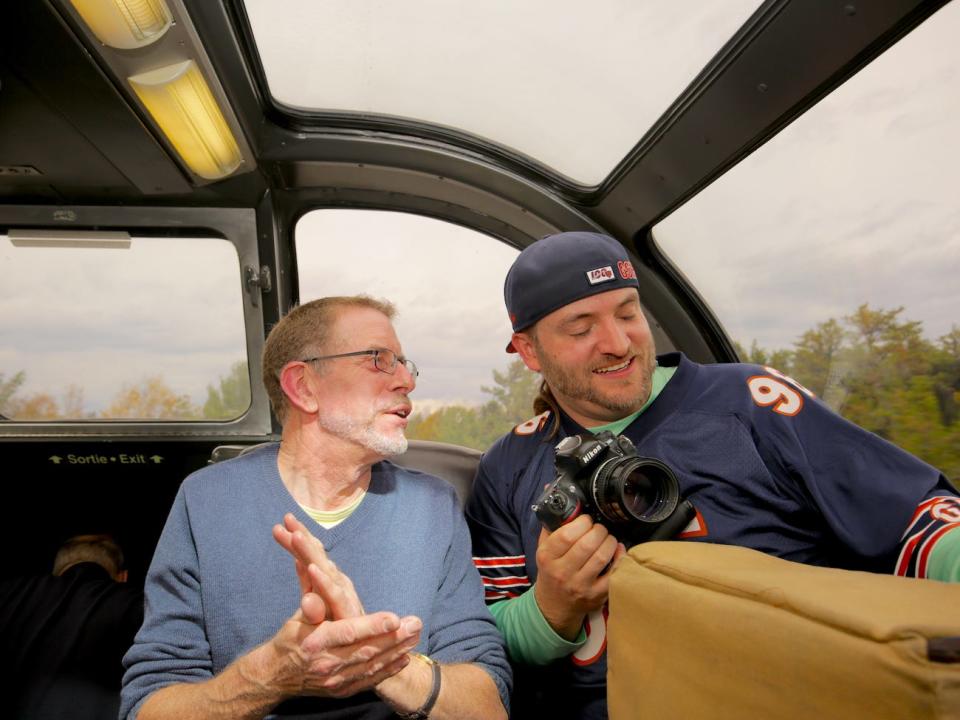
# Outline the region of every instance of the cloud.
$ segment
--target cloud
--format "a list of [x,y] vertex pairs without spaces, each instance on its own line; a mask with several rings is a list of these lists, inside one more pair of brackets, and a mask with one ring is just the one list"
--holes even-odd
[[405,353],[417,363],[422,373],[413,398],[457,398],[477,403],[486,399],[479,388],[492,383],[492,370],[503,370],[511,359],[504,351],[511,330],[502,301],[503,278],[518,251],[486,235],[441,221],[402,213],[346,210],[321,210],[305,215],[295,229],[302,299],[327,295],[366,293],[391,300],[398,308],[396,327]]
[[694,284],[735,340],[748,344],[753,338],[766,348],[788,347],[806,330],[831,317],[840,319],[864,303],[883,308],[905,307],[904,318],[922,321],[928,338],[936,338],[959,322],[960,290],[960,214],[956,200],[960,177],[960,144],[955,141],[955,119],[960,113],[960,93],[945,91],[956,86],[958,77],[954,37],[960,25],[960,7],[955,2],[942,10],[758,150],[654,228],[655,237],[673,261]]

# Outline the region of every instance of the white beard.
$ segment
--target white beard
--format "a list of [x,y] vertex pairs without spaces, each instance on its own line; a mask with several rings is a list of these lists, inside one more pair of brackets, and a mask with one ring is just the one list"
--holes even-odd
[[405,453],[408,447],[408,442],[401,429],[397,430],[395,434],[388,435],[375,429],[373,425],[374,419],[364,422],[340,412],[335,411],[318,414],[318,423],[324,430],[336,436],[363,446],[384,457],[389,457]]

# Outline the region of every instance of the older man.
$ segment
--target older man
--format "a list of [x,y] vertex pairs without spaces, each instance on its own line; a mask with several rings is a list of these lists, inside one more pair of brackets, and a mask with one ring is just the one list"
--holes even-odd
[[140,719],[196,717],[261,718],[269,713],[327,718],[384,717],[480,718],[503,717],[511,677],[500,638],[483,602],[480,580],[471,562],[469,536],[453,489],[443,481],[381,461],[406,449],[404,433],[418,370],[405,358],[391,323],[393,306],[365,297],[324,298],[296,308],[279,322],[267,339],[263,361],[264,382],[283,427],[281,443],[199,471],[183,482],[147,575],[147,617],[127,658],[121,715]]
[[699,365],[676,353],[657,357],[651,332],[640,305],[638,280],[625,249],[614,239],[594,233],[572,232],[547,237],[532,244],[517,257],[505,281],[505,300],[514,330],[509,347],[544,378],[536,416],[499,440],[483,458],[467,509],[477,558],[492,609],[517,666],[515,716],[605,718],[605,629],[609,565],[624,549],[607,528],[583,514],[551,533],[544,531],[530,507],[555,476],[554,445],[561,437],[606,431],[631,439],[641,456],[659,458],[674,467],[682,494],[694,504],[697,513],[679,535],[683,539],[745,546],[798,562],[960,580],[960,503],[956,491],[938,470],[836,415],[795,382],[769,368],[739,364]]

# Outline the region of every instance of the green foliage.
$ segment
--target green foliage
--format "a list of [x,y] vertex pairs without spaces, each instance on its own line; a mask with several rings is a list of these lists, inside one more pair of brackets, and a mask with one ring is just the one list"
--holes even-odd
[[477,449],[484,450],[498,437],[533,415],[532,403],[539,387],[539,376],[527,369],[518,357],[512,361],[505,372],[493,371],[494,385],[480,388],[493,399],[479,407],[447,406],[425,416],[415,415],[408,426],[406,434],[409,438],[453,443]]
[[960,418],[960,328],[954,326],[951,331],[939,339],[939,344],[931,358],[931,375],[934,379],[933,386],[933,391],[936,395],[942,424],[946,426],[953,426]]
[[539,375],[529,370],[519,358],[514,358],[504,373],[494,370],[493,374],[495,385],[491,387],[483,386],[481,390],[492,397],[496,407],[489,410],[499,414],[508,429],[530,418],[533,414],[533,400],[536,396],[540,385]]
[[825,395],[832,377],[831,372],[839,360],[846,333],[835,319],[830,319],[805,332],[797,342],[791,358],[782,366],[791,368],[791,372],[804,378],[801,382],[809,389],[821,397]]
[[851,421],[912,453],[945,472],[949,478],[960,478],[960,331],[956,326],[934,344],[922,336],[922,323],[904,319],[902,306],[891,310],[873,309],[864,303],[854,313],[839,320],[831,318],[802,334],[791,350],[766,351],[753,342],[748,352],[738,343],[737,350],[743,360],[771,366],[789,375],[815,393],[836,411]]
[[246,360],[240,360],[233,364],[227,376],[219,378],[219,387],[215,388],[212,384],[207,386],[207,399],[203,407],[203,415],[204,419],[223,420],[228,420],[236,418],[243,414],[249,408],[251,400],[250,385]]

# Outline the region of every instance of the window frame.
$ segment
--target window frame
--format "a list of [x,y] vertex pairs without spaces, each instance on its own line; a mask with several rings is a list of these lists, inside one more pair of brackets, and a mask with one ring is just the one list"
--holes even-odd
[[259,275],[261,268],[257,243],[257,219],[255,210],[238,208],[161,208],[139,207],[73,206],[54,207],[46,206],[0,205],[0,232],[15,228],[48,229],[89,229],[127,231],[133,236],[139,234],[199,234],[226,240],[233,244],[238,256],[237,279],[241,289],[251,403],[247,411],[234,420],[179,421],[131,420],[29,421],[7,420],[0,423],[0,437],[27,437],[46,438],[67,436],[102,437],[209,437],[262,438],[273,431],[269,402],[259,371],[264,341],[264,306],[267,296],[246,281],[246,268],[254,268]]

